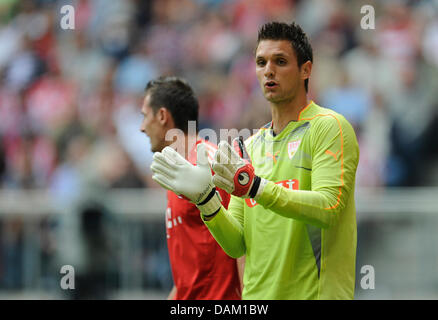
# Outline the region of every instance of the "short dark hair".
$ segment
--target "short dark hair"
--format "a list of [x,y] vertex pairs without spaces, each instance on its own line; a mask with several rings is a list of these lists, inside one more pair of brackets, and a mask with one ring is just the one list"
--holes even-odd
[[162,76],[147,83],[145,90],[146,94],[150,94],[150,105],[155,114],[159,108],[164,107],[170,112],[174,121],[176,128],[181,129],[184,133],[188,133],[188,121],[198,121],[198,116],[199,104],[194,92],[188,83],[184,79],[173,76]]
[[[313,62],[313,52],[309,40],[307,36],[299,25],[294,22],[290,24],[285,23],[281,22],[270,22],[265,24],[258,30],[257,47],[261,40],[289,40],[295,52],[297,58],[298,66],[301,67],[305,62],[309,61]],[[308,79],[304,81],[306,92],[308,91]]]

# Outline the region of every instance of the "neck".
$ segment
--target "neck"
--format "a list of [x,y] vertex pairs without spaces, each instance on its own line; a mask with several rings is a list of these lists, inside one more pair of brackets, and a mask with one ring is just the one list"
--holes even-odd
[[287,125],[291,121],[297,121],[300,113],[309,103],[305,94],[301,96],[291,100],[279,103],[270,103],[274,134],[279,134]]

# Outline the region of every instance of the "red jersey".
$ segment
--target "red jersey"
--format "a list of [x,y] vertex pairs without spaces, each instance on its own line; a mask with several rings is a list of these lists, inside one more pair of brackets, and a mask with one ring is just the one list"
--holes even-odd
[[[234,300],[241,299],[240,285],[236,260],[227,255],[213,237],[201,219],[199,211],[195,205],[172,192],[168,191],[168,203],[166,213],[167,240],[169,255],[173,278],[177,291],[175,300]],[[217,147],[213,144],[200,139],[196,144],[202,142],[206,143],[209,156],[211,160]],[[224,206],[227,207],[231,196],[218,188]],[[189,152],[188,161],[196,165],[196,147]]]

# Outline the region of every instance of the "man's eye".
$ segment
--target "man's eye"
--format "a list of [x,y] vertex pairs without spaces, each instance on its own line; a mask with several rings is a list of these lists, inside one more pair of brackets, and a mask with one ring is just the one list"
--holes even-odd
[[280,65],[285,65],[287,63],[286,60],[282,59],[280,59],[276,62]]
[[257,65],[260,66],[264,66],[265,65],[265,61],[261,60],[259,60],[258,62],[257,60]]

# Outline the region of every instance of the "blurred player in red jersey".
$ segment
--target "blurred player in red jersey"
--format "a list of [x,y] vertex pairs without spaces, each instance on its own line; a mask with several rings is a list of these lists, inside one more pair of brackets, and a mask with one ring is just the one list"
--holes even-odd
[[[179,300],[186,299],[228,300],[241,299],[241,274],[243,274],[243,260],[230,258],[217,243],[201,219],[200,213],[195,204],[168,190],[168,203],[166,213],[167,241],[170,261],[174,282],[174,286],[167,299]],[[189,121],[198,121],[198,102],[190,86],[182,79],[175,77],[161,77],[148,83],[145,90],[146,93],[141,111],[144,117],[141,127],[141,131],[150,137],[152,152],[161,152],[164,147],[171,146],[192,164],[196,164],[196,146],[203,141],[206,145],[209,159],[211,161],[217,148],[214,144],[201,139],[197,141],[197,129],[189,130]],[[218,189],[224,206],[228,206],[230,195],[222,190]]]

